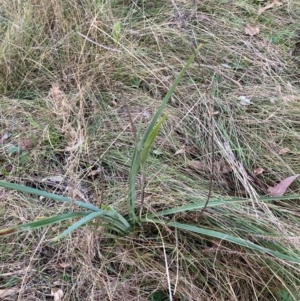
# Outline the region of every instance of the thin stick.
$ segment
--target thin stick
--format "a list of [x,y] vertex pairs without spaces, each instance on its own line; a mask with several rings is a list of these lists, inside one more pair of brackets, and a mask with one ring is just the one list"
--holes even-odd
[[126,110],[129,118],[130,122],[131,129],[133,134],[136,145],[136,147],[138,142],[137,139],[137,132],[135,127],[133,123],[133,122],[129,108],[128,104],[125,100],[124,95],[122,90],[121,89],[121,94],[123,101],[123,102],[125,105]]
[[220,68],[216,68],[213,70],[215,70],[222,76],[232,82],[236,85],[237,85],[240,91],[243,91],[243,86],[237,81],[223,73]]
[[119,53],[123,51],[120,50],[115,48],[111,48],[104,45],[100,44],[96,42],[84,35],[79,32],[77,32],[77,34],[84,38],[88,41],[96,45],[109,51],[115,52],[119,52]]
[[200,212],[200,216],[203,214],[206,209],[210,199],[212,193],[213,179],[215,158],[214,139],[214,125],[213,114],[212,101],[209,95],[207,90],[206,89],[206,94],[209,101],[209,111],[211,127],[211,132],[210,134],[211,138],[210,140],[212,157],[211,158],[211,166],[210,177],[209,190],[206,201],[204,205],[204,206]]
[[[211,149],[212,157],[211,164],[210,179],[209,190],[206,201],[204,206],[200,212],[200,216],[202,215],[207,207],[209,201],[212,193],[212,189],[213,181],[215,154],[214,145],[214,130],[213,113],[212,102],[210,97],[209,96],[207,89],[206,88],[206,93],[207,97],[209,100],[209,111],[211,127]],[[171,0],[172,3],[174,7],[177,12],[182,23],[184,29],[188,35],[189,36],[192,48],[195,54],[195,60],[200,68],[201,65],[197,58],[195,48],[196,42],[191,37],[188,33],[187,29],[187,25],[174,0]],[[238,88],[242,91],[242,87],[240,83],[228,77],[221,72],[221,70],[218,70],[219,74],[230,80],[240,87]]]
[[[145,177],[145,173],[140,156],[140,151],[138,154],[139,164],[140,162],[141,178],[141,205],[139,213],[139,217],[141,218],[144,203],[145,189],[145,181],[146,183]],[[123,100],[123,101],[125,104],[126,110],[129,117],[131,127],[135,142],[135,146],[138,151],[138,146],[137,148],[138,143],[137,138],[138,140],[137,133],[137,132],[132,119],[128,104],[125,99],[124,96],[123,92],[121,89],[121,93]]]

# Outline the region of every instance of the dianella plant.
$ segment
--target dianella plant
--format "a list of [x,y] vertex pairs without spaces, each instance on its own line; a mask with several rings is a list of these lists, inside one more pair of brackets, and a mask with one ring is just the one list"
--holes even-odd
[[[170,208],[150,214],[143,212],[142,208],[137,208],[137,201],[136,190],[137,180],[146,164],[151,148],[157,136],[162,125],[167,118],[163,112],[180,81],[195,58],[202,45],[199,45],[177,77],[164,98],[159,108],[155,113],[143,134],[140,129],[135,137],[137,139],[131,162],[128,187],[128,211],[126,215],[121,214],[109,206],[102,206],[99,208],[91,204],[79,201],[74,201],[67,197],[20,185],[3,181],[0,182],[1,187],[48,198],[60,202],[68,203],[76,207],[77,210],[34,221],[9,228],[0,230],[0,236],[4,236],[48,226],[52,224],[68,220],[77,220],[71,226],[54,238],[54,240],[59,240],[66,236],[76,229],[97,219],[101,220],[101,226],[106,229],[108,236],[112,234],[116,237],[126,236],[149,223],[191,233],[203,237],[209,237],[241,246],[249,251],[258,252],[270,255],[289,262],[300,263],[300,258],[293,253],[284,252],[282,248],[276,244],[268,248],[237,235],[215,231],[198,225],[186,224],[176,221],[176,214],[186,212],[195,212],[204,208],[204,207],[211,208],[232,204],[232,206],[239,204],[251,202],[251,200],[244,198],[237,199],[211,200],[207,205],[205,201],[193,203],[174,208]],[[279,198],[277,197],[265,197],[257,200],[261,202],[270,202]],[[299,198],[299,195],[294,197],[280,197],[281,200],[286,199]],[[165,218],[172,215],[172,220]]]

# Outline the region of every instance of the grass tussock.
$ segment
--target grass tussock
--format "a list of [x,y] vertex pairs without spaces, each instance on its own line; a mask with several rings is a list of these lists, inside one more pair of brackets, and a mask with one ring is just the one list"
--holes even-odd
[[[145,177],[144,211],[151,213],[199,201],[205,202],[210,192],[212,201],[247,196],[252,202],[208,208],[202,215],[199,211],[176,214],[170,219],[241,237],[265,247],[280,249],[282,253],[299,256],[299,200],[279,200],[266,204],[256,202],[257,197],[268,195],[268,189],[286,177],[300,173],[299,159],[300,139],[300,111],[299,60],[295,50],[300,11],[297,0],[274,7],[258,17],[257,10],[262,5],[260,1],[225,1],[221,4],[214,1],[101,1],[40,1],[36,0],[4,1],[0,11],[0,140],[6,132],[11,136],[0,143],[0,169],[1,179],[61,194],[100,206],[110,206],[125,214],[128,194],[128,179],[132,154],[136,144],[132,124],[143,133],[166,93],[197,45],[203,43],[200,53],[180,83],[165,111],[169,116],[161,129],[146,165]],[[18,291],[11,300],[48,300],[52,287],[62,288],[66,300],[170,300],[190,300],[299,300],[299,266],[257,253],[215,238],[203,237],[161,225],[148,223],[141,229],[124,238],[112,238],[105,234],[97,222],[91,222],[89,226],[75,231],[62,241],[54,243],[50,240],[66,228],[67,223],[4,238],[0,242],[0,289],[18,287]],[[68,211],[70,206],[57,204],[51,200],[0,189],[0,229]],[[247,24],[260,27],[260,35],[249,37],[244,33]],[[286,194],[300,194],[299,180],[293,183]],[[142,176],[138,179],[137,208],[141,206]],[[246,98],[250,105],[240,104]],[[257,168],[264,172],[255,175]]]

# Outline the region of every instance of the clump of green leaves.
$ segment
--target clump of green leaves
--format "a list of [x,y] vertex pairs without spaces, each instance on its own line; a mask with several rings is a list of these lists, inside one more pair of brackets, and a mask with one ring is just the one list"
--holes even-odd
[[[175,221],[170,222],[161,218],[172,214],[198,210],[206,206],[205,202],[198,202],[175,208],[171,208],[151,214],[137,214],[136,207],[136,181],[140,171],[145,166],[150,150],[161,127],[167,116],[160,117],[178,84],[194,59],[196,54],[200,50],[201,46],[200,44],[177,77],[164,98],[159,108],[154,115],[143,136],[140,139],[140,132],[137,136],[137,142],[131,162],[131,166],[129,178],[128,207],[128,219],[110,207],[100,208],[94,206],[90,204],[79,201],[72,202],[72,200],[66,197],[12,183],[4,182],[0,182],[0,186],[22,192],[34,194],[62,202],[73,204],[83,211],[65,213],[36,221],[1,230],[0,236],[8,235],[14,233],[35,229],[74,218],[80,219],[56,237],[55,240],[59,240],[78,228],[93,221],[95,219],[101,219],[103,222],[103,227],[107,229],[108,233],[112,233],[122,236],[129,234],[142,224],[153,223],[196,234],[196,235],[214,238],[232,243],[251,250],[271,255],[284,260],[296,263],[300,263],[300,258],[293,254],[283,253],[281,248],[273,249],[265,247],[259,245],[246,239],[236,236],[196,226]],[[232,199],[230,200],[221,200],[209,202],[208,207],[212,207],[249,202],[249,199]],[[114,39],[118,39],[120,26],[116,25],[113,33]],[[275,197],[258,199],[262,202],[268,202],[278,199]],[[300,197],[295,195],[294,197],[280,197],[280,199],[291,199]]]

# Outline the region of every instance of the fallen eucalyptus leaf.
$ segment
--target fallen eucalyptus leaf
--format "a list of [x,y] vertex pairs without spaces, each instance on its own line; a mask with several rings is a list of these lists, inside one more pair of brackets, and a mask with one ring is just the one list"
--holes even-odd
[[262,168],[257,168],[253,170],[254,175],[258,175],[263,173],[264,171],[264,169]]
[[278,151],[279,156],[280,155],[284,155],[288,153],[289,151],[290,153],[290,149],[287,147],[285,148],[284,148]]
[[241,101],[239,103],[244,106],[247,106],[251,104],[251,103],[250,99],[245,96],[239,96],[238,99],[239,100]]
[[245,28],[245,32],[247,35],[254,36],[258,34],[259,34],[260,31],[258,27],[254,27],[249,25],[248,23]]
[[180,154],[185,153],[185,148],[186,148],[184,144],[180,149],[176,151],[174,155],[176,155]]
[[0,289],[0,299],[2,299],[6,298],[6,297],[11,295],[19,291],[19,288],[17,287],[12,287],[10,288],[4,289]]
[[163,155],[163,152],[157,149],[156,149],[152,151],[153,154],[158,155]]
[[61,301],[64,294],[62,290],[57,288],[52,288],[51,291],[51,296],[53,296],[55,301]]
[[257,13],[259,15],[260,15],[266,11],[267,10],[272,8],[276,5],[279,6],[283,4],[277,0],[273,0],[272,2],[265,6],[260,8]]
[[51,182],[60,183],[63,181],[63,177],[61,176],[51,176],[44,178],[40,181],[42,182],[51,181]]
[[4,143],[3,142],[11,136],[9,133],[4,133],[0,140],[0,145]]
[[288,188],[297,177],[299,177],[300,174],[298,174],[294,176],[291,176],[283,180],[278,184],[275,186],[268,189],[269,192],[271,196],[278,197],[283,196],[286,191]]

